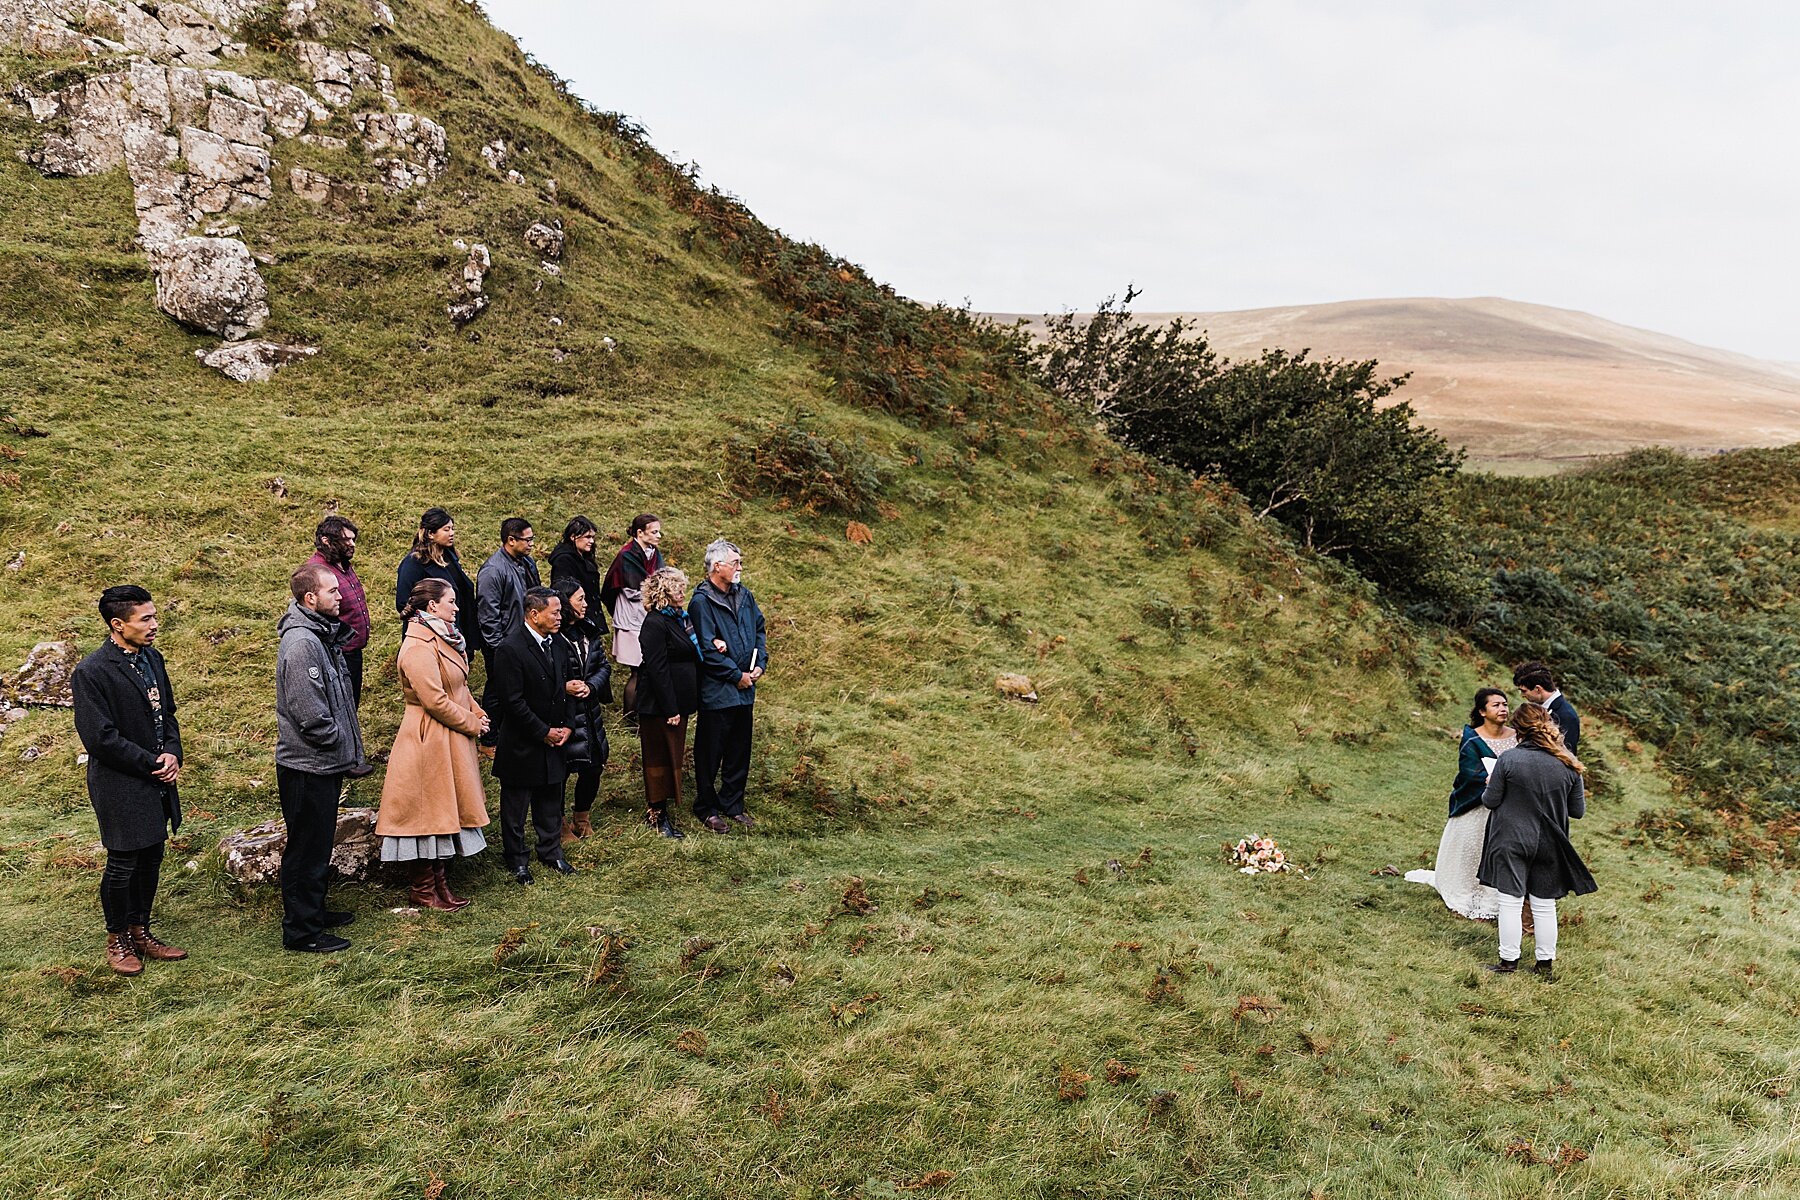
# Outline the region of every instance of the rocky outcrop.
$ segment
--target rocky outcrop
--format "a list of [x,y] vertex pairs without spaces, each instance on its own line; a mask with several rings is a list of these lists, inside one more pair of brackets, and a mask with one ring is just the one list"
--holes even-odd
[[448,164],[448,138],[443,127],[428,119],[411,113],[364,112],[355,115],[354,121],[366,148],[377,156],[370,161],[380,174],[384,188],[392,194],[423,186],[442,175]]
[[[283,821],[273,820],[221,838],[218,847],[226,872],[242,884],[278,883],[281,858],[286,848],[286,831]],[[348,808],[339,811],[331,861],[334,876],[342,880],[367,881],[376,878],[380,865],[380,840],[374,832],[376,810],[372,808]]]
[[[276,141],[291,138],[329,148],[348,149],[348,139],[320,131],[359,96],[377,96],[386,111],[358,112],[352,118],[383,188],[392,194],[425,186],[444,174],[450,155],[444,128],[423,116],[399,112],[391,71],[365,50],[296,39],[291,46],[317,94],[297,85],[222,69],[221,60],[243,54],[243,46],[230,40],[230,27],[263,7],[263,0],[193,0],[145,5],[118,0],[0,0],[0,42],[45,54],[101,60],[74,82],[61,72],[54,85],[20,87],[16,94],[42,129],[41,142],[20,154],[48,176],[86,176],[125,167],[132,182],[139,237],[156,271],[158,306],[185,324],[237,340],[260,328],[268,316],[267,289],[245,244],[189,237],[196,227],[219,215],[256,209],[273,198]],[[234,345],[198,355],[233,378],[266,379],[264,372],[317,350],[263,341],[256,350]],[[316,203],[346,206],[367,199],[367,187],[296,167],[287,177],[294,192]],[[287,0],[279,17],[289,33],[323,37],[331,31],[314,0]],[[385,2],[368,0],[372,30],[391,30],[395,16]]]
[[544,222],[534,222],[524,233],[524,242],[546,259],[559,260],[563,252],[565,241],[565,234],[559,222],[548,224]]
[[196,351],[196,356],[206,365],[219,370],[228,377],[238,382],[268,382],[281,367],[310,357],[318,353],[318,346],[274,342],[262,338],[236,342],[228,342],[211,351]]
[[459,240],[456,244],[457,249],[468,249],[468,258],[462,268],[459,281],[452,288],[452,299],[445,310],[458,329],[472,321],[489,306],[489,298],[483,293],[485,277],[491,267],[491,256],[487,247],[480,243],[469,245]]
[[167,314],[192,328],[236,340],[262,328],[269,315],[267,288],[244,242],[229,237],[190,237],[177,240],[157,250],[154,257],[157,305]]
[[80,652],[72,641],[45,641],[34,646],[17,672],[0,682],[0,697],[4,698],[4,707],[9,709],[24,706],[73,707],[72,675],[81,658]]

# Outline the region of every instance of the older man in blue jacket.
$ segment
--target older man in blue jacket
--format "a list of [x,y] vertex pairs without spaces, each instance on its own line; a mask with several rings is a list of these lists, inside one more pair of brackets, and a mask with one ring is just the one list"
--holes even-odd
[[756,685],[766,670],[768,656],[764,618],[750,590],[742,583],[742,553],[736,545],[721,538],[706,547],[704,563],[706,578],[696,587],[688,609],[702,654],[699,713],[693,751],[696,781],[695,816],[714,833],[729,833],[730,821],[749,829],[755,822],[745,809]]

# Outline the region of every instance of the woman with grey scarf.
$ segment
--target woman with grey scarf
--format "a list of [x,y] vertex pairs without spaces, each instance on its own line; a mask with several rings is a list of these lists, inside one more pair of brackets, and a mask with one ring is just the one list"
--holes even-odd
[[487,847],[482,829],[489,823],[476,739],[488,730],[488,717],[469,692],[467,650],[457,625],[458,603],[453,587],[442,579],[426,578],[416,584],[403,611],[405,630],[397,664],[406,708],[390,757],[376,826],[383,861],[401,864],[409,870],[413,905],[440,910],[458,910],[470,904],[449,890],[446,865],[451,858],[471,856]]

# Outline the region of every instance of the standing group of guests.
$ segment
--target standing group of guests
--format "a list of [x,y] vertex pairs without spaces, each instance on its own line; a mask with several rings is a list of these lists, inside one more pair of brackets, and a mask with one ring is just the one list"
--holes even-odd
[[[661,522],[654,514],[637,515],[603,579],[595,554],[600,530],[586,516],[572,519],[548,559],[552,583],[542,584],[529,521],[510,517],[500,527],[500,546],[471,580],[460,562],[451,514],[428,508],[396,575],[396,607],[402,628],[396,666],[405,712],[388,759],[376,828],[383,860],[406,873],[413,905],[452,912],[471,904],[450,888],[448,865],[486,849],[489,818],[480,758],[487,754],[499,784],[503,854],[513,879],[532,884],[531,858],[562,874],[574,874],[562,847],[592,833],[591,813],[610,752],[605,719],[615,663],[626,668],[623,717],[639,734],[648,825],[667,838],[683,838],[669,810],[680,799],[688,722],[697,714],[694,815],[714,833],[755,826],[745,807],[755,692],[768,658],[764,618],[742,578],[742,551],[722,538],[705,548],[705,578],[695,587],[660,555]],[[278,622],[276,776],[287,837],[281,868],[284,945],[291,950],[330,953],[351,945],[338,931],[355,917],[326,903],[338,805],[346,780],[372,772],[358,718],[371,617],[354,561],[358,529],[334,514],[315,530],[315,553],[289,577],[290,602]],[[100,889],[109,965],[121,974],[138,975],[146,961],[188,956],[154,935],[150,923],[164,846],[182,820],[177,785],[185,759],[166,665],[153,644],[160,624],[150,592],[131,585],[107,588],[98,604],[109,637],[74,671],[75,723],[88,753],[88,787],[108,857]],[[478,650],[486,673],[479,703],[469,682]],[[573,815],[563,819],[569,777],[576,779]],[[612,657],[604,645],[611,615]]]
[[1433,870],[1407,872],[1406,879],[1434,886],[1450,910],[1470,919],[1498,921],[1498,958],[1486,968],[1503,974],[1518,971],[1525,931],[1534,933],[1535,973],[1552,979],[1558,944],[1557,900],[1566,895],[1594,893],[1598,886],[1570,840],[1570,821],[1585,816],[1585,767],[1577,756],[1581,733],[1580,715],[1558,687],[1548,666],[1534,661],[1519,666],[1512,677],[1524,703],[1513,710],[1502,688],[1479,688],[1460,741],[1458,769],[1449,799],[1449,813]]

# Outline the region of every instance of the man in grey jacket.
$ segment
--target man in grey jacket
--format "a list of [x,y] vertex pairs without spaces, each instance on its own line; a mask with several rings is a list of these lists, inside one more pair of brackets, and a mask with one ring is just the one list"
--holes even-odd
[[328,931],[352,922],[353,914],[326,908],[326,892],[336,828],[338,799],[345,774],[364,757],[350,670],[342,648],[355,631],[339,619],[341,592],[335,574],[327,568],[309,563],[296,570],[289,580],[293,601],[277,625],[280,633],[276,682],[277,719],[276,776],[287,836],[280,872],[283,905],[283,943],[291,951],[330,953],[349,948],[349,940]]
[[496,746],[504,711],[494,699],[492,685],[494,653],[507,637],[523,623],[523,609],[526,593],[541,584],[540,575],[533,556],[534,533],[529,521],[513,516],[503,521],[500,528],[501,547],[482,564],[477,575],[477,612],[486,676],[481,704],[490,716],[490,730],[481,739],[483,746]]

